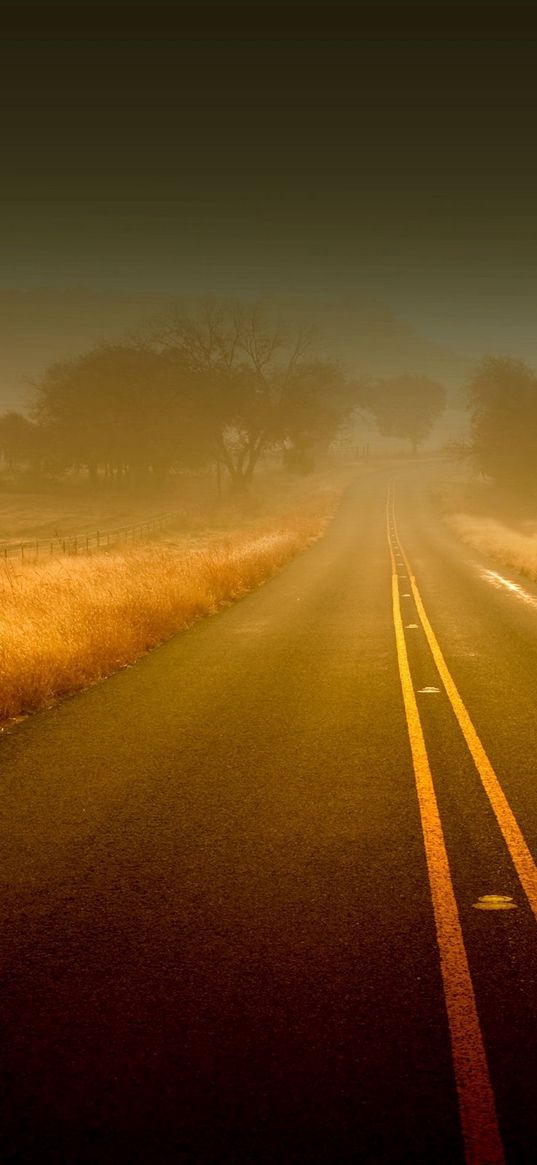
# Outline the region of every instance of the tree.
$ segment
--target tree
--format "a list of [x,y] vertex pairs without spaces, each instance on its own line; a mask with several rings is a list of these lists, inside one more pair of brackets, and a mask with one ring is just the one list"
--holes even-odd
[[286,378],[300,357],[304,343],[303,337],[297,336],[291,344],[280,328],[267,325],[258,308],[206,299],[197,315],[174,315],[167,320],[155,337],[165,352],[188,364],[201,381],[206,418],[211,429],[213,458],[229,472],[233,492],[241,494],[247,491],[260,458],[264,452],[283,438],[280,410],[281,396]]
[[471,418],[471,454],[478,469],[504,486],[536,492],[537,438],[537,376],[524,361],[508,357],[486,357],[480,362],[467,386],[467,405]]
[[355,382],[348,381],[337,364],[319,359],[299,362],[289,378],[282,406],[282,422],[285,433],[285,460],[289,468],[299,472],[309,472],[314,469],[316,456],[326,453],[331,443],[350,421],[360,398],[360,386]]
[[36,384],[35,416],[45,437],[51,454],[58,466],[86,466],[93,481],[103,476],[136,481],[161,478],[178,466],[196,466],[213,458],[219,471],[228,472],[232,491],[241,496],[248,491],[259,461],[268,450],[286,445],[303,467],[311,462],[315,447],[327,446],[351,414],[356,394],[337,366],[309,355],[310,336],[307,330],[285,328],[267,321],[258,307],[207,300],[195,315],[177,314],[153,326],[151,333],[137,336],[124,343],[101,345],[78,357],[51,365]]
[[182,366],[176,354],[159,353],[144,344],[101,345],[74,359],[53,364],[36,384],[35,415],[48,437],[49,447],[63,464],[85,464],[93,481],[97,480],[100,468],[108,477],[127,478],[132,482],[145,479],[149,473],[155,478],[161,478],[176,464],[198,464],[208,451],[203,445],[203,423],[199,413],[199,393],[189,370]]
[[37,426],[24,416],[14,411],[10,411],[0,416],[0,450],[9,469],[29,464],[35,466],[39,459],[40,452],[39,445],[39,431]]
[[162,350],[180,357],[200,379],[205,412],[211,433],[212,456],[228,472],[233,493],[242,494],[248,490],[258,463],[267,451],[283,444],[287,436],[292,444],[322,426],[320,400],[325,398],[325,423],[334,429],[335,396],[331,411],[327,403],[333,382],[344,379],[333,367],[306,359],[311,341],[309,329],[294,329],[269,322],[257,305],[230,304],[213,299],[206,300],[196,315],[177,314],[160,324],[153,337]]
[[445,409],[446,391],[442,385],[425,376],[415,375],[403,375],[379,381],[369,387],[364,400],[365,406],[374,416],[380,435],[398,437],[410,441],[412,452],[416,454],[418,447],[429,435],[434,425]]

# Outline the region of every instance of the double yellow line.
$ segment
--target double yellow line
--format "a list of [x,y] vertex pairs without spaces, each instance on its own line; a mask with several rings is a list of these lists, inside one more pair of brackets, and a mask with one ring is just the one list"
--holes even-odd
[[387,528],[392,570],[392,602],[399,671],[413,764],[438,943],[444,992],[446,1003],[462,1131],[468,1165],[498,1165],[505,1160],[487,1061],[439,811],[409,663],[401,611],[396,555],[404,563],[418,615],[440,677],[477,770],[533,913],[537,920],[537,869],[520,829],[449,670],[425,610],[410,564],[399,537],[395,516],[394,487],[392,482],[388,491]]

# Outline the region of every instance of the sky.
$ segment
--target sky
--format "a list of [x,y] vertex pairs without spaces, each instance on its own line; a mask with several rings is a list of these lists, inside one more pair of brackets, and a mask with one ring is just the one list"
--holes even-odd
[[259,296],[291,292],[319,298],[359,295],[383,303],[440,341],[471,352],[492,348],[537,357],[537,31],[534,3],[453,0],[427,3],[258,0],[136,3],[128,0],[57,3],[0,0],[2,27],[0,72],[2,133],[1,288],[47,286]]

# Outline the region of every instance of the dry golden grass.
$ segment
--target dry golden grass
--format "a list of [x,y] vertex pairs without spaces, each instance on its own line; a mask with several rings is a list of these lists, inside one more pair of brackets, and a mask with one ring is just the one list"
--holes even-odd
[[482,554],[490,556],[505,567],[513,569],[530,579],[537,580],[537,519],[535,515],[535,501],[528,497],[506,492],[489,481],[478,480],[460,468],[452,468],[450,474],[436,483],[433,495],[438,513],[459,538]]
[[108,554],[72,557],[57,557],[31,564],[8,560],[0,569],[0,719],[4,721],[50,705],[58,698],[81,689],[140,657],[144,652],[256,587],[298,552],[322,534],[336,506],[342,488],[323,489],[291,511],[269,519],[265,518],[226,536],[212,531],[198,544],[182,541],[131,546]]
[[537,533],[524,533],[515,530],[495,519],[455,512],[448,517],[448,524],[461,539],[482,553],[490,555],[505,566],[516,570],[530,579],[537,580]]

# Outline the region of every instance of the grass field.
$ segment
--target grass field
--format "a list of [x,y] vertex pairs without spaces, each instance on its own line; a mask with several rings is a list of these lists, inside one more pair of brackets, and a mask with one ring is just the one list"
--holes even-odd
[[462,540],[484,554],[490,555],[504,566],[516,570],[530,579],[537,580],[537,531],[522,532],[492,518],[462,513],[454,513],[448,517],[448,524]]
[[531,498],[514,496],[496,488],[491,483],[473,480],[466,480],[461,476],[446,482],[436,496],[444,519],[462,541],[484,554],[489,555],[505,567],[514,569],[530,579],[537,580],[537,505]]
[[152,542],[126,545],[107,553],[71,556],[53,556],[37,561],[6,560],[0,566],[0,721],[8,721],[54,703],[58,698],[81,689],[121,668],[199,619],[212,614],[266,580],[288,560],[322,534],[336,509],[342,490],[354,471],[349,469],[291,484],[285,505],[283,494],[274,490],[257,500],[258,516],[219,508],[204,525],[200,507],[198,527],[189,533],[179,528]]
[[144,496],[126,491],[93,490],[83,485],[48,493],[0,491],[0,544],[38,539],[66,537],[74,534],[111,529],[147,520],[164,512],[174,511],[184,515],[185,524],[206,520],[208,513],[216,513],[217,507],[216,485],[213,477],[199,475],[185,476],[163,494],[155,493]]

